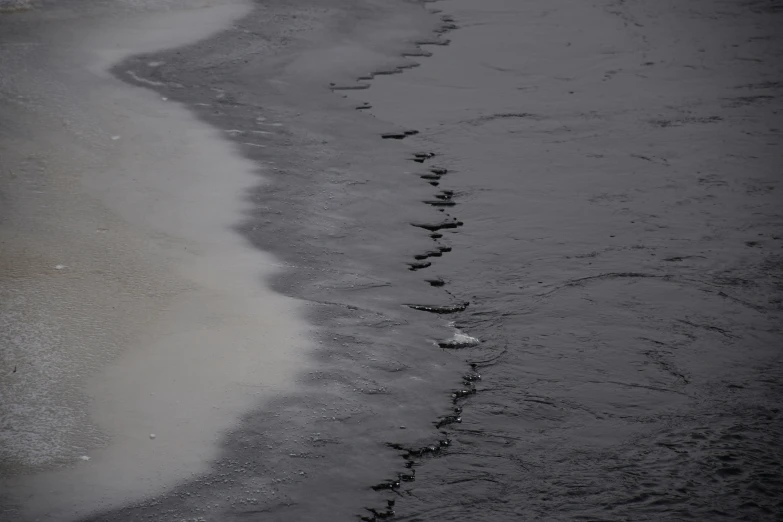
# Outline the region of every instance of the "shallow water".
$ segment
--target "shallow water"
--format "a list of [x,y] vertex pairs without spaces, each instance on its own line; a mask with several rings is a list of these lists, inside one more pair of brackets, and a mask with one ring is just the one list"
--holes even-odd
[[445,12],[424,17],[417,6],[353,2],[265,3],[229,33],[186,49],[133,59],[114,69],[119,77],[185,103],[203,120],[228,133],[247,157],[268,166],[271,183],[247,195],[254,205],[239,229],[255,246],[275,252],[290,268],[275,282],[276,289],[309,301],[309,316],[321,334],[312,369],[299,376],[299,391],[246,415],[225,439],[212,471],[143,504],[95,516],[92,520],[313,520],[334,519],[397,520],[775,520],[781,510],[781,388],[780,41],[773,30],[780,14],[763,3],[692,1],[685,10],[677,2],[537,2],[452,0],[435,4]]
[[[436,190],[454,190],[447,216],[465,223],[447,237],[452,251],[426,268],[449,281],[444,288],[471,305],[454,317],[458,327],[483,341],[477,348],[459,351],[484,377],[462,407],[461,424],[448,426],[451,443],[444,457],[422,462],[415,485],[402,487],[403,498],[396,510],[399,520],[508,520],[773,519],[781,513],[781,310],[780,85],[766,82],[783,50],[765,11],[726,1],[718,15],[712,2],[691,2],[685,11],[674,3],[581,4],[453,1],[440,4],[460,25],[448,47],[407,74],[377,79],[356,98],[369,103],[376,117],[421,131],[415,146],[437,154],[431,161],[448,169]],[[671,41],[671,29],[689,36]],[[746,55],[761,60],[749,67]]]

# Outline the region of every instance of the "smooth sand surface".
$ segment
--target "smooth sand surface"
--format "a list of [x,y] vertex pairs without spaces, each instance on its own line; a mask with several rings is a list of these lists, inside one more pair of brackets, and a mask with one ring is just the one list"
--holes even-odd
[[260,182],[252,163],[239,157],[220,132],[196,120],[182,106],[113,78],[106,69],[129,55],[182,45],[207,37],[249,12],[243,2],[169,2],[159,6],[131,2],[81,19],[69,11],[28,12],[16,20],[0,20],[10,28],[0,43],[2,112],[0,134],[2,162],[0,222],[0,403],[3,502],[38,520],[64,520],[145,496],[201,471],[218,452],[220,437],[248,408],[290,386],[308,337],[296,303],[267,289],[263,281],[278,269],[275,258],[251,248],[232,229],[246,208],[242,192]]

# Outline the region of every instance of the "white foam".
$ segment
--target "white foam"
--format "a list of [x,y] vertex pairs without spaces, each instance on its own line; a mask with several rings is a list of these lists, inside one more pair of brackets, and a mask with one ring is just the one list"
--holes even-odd
[[[464,348],[476,346],[480,344],[480,340],[467,334],[456,328],[454,328],[454,333],[451,338],[435,343],[441,347],[450,348]],[[450,327],[454,327],[454,323],[450,323]]]
[[258,184],[257,165],[240,157],[219,131],[203,124],[178,103],[162,101],[157,93],[122,83],[106,73],[106,68],[127,55],[185,43],[210,35],[247,12],[247,4],[210,2],[210,6],[89,20],[77,31],[53,17],[49,36],[62,64],[14,72],[12,82],[41,103],[34,107],[10,107],[2,116],[19,128],[19,134],[0,143],[4,165],[20,176],[2,184],[13,203],[0,223],[0,358],[19,367],[15,374],[0,376],[0,455],[5,465],[0,488],[22,503],[28,518],[65,521],[155,493],[207,468],[218,452],[220,438],[247,410],[290,388],[309,342],[306,324],[299,317],[298,303],[272,292],[262,284],[280,265],[272,256],[254,249],[232,230],[248,207],[243,193]]

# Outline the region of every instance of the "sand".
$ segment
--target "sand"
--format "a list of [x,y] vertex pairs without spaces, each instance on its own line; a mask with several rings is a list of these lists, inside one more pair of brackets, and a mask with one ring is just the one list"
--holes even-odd
[[253,248],[231,229],[247,208],[242,191],[259,183],[258,167],[239,156],[220,131],[197,121],[180,105],[111,77],[107,68],[128,55],[187,44],[217,32],[248,12],[249,5],[239,2],[122,4],[76,19],[67,6],[41,14],[33,11],[0,22],[9,28],[0,44],[2,108],[2,156],[0,245],[0,355],[2,359],[0,457],[5,505],[20,504],[25,516],[61,521],[142,497],[203,470],[219,451],[219,438],[248,409],[292,386],[294,370],[302,368],[301,356],[308,344],[308,329],[299,318],[299,304],[267,289],[263,281],[280,268],[277,259]]

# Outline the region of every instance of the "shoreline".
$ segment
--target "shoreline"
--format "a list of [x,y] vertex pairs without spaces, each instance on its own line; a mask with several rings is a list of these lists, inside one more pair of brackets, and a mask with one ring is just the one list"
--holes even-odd
[[[112,69],[112,74],[176,102],[233,142],[245,159],[264,166],[265,183],[247,190],[241,223],[231,228],[287,268],[268,280],[272,288],[301,302],[316,343],[292,390],[248,411],[219,441],[220,451],[207,470],[157,496],[89,517],[94,522],[168,518],[293,520],[414,518],[569,519],[576,515],[620,520],[653,517],[709,518],[717,512],[762,517],[773,500],[759,480],[776,474],[774,440],[783,432],[778,407],[781,369],[775,348],[780,338],[780,215],[774,205],[778,180],[771,145],[780,142],[779,89],[771,56],[781,49],[761,6],[727,2],[719,14],[707,0],[683,8],[630,2],[573,5],[507,0],[452,0],[437,14],[426,3],[340,0],[291,2],[268,0],[226,32],[188,47],[131,57]],[[432,35],[460,27],[449,47]]]
[[[427,219],[434,215],[409,198],[421,189],[399,185],[396,175],[411,165],[396,147],[377,147],[389,125],[362,117],[349,100],[333,92],[329,85],[348,82],[367,71],[404,67],[422,53],[418,45],[428,45],[443,23],[419,2],[376,5],[375,1],[356,14],[350,1],[336,0],[328,17],[324,18],[318,1],[292,10],[284,1],[266,4],[231,35],[177,52],[136,57],[113,71],[134,84],[153,87],[159,94],[188,104],[203,121],[226,131],[247,157],[268,166],[272,184],[248,195],[258,206],[237,229],[257,248],[270,249],[290,268],[271,281],[275,290],[308,302],[308,319],[316,326],[319,345],[312,355],[317,367],[301,376],[301,389],[245,416],[242,423],[224,440],[224,452],[209,474],[198,477],[155,499],[100,515],[88,520],[130,520],[164,511],[184,514],[181,499],[198,497],[196,513],[228,519],[261,512],[276,520],[320,520],[323,513],[351,518],[377,505],[380,492],[370,487],[382,483],[399,464],[397,455],[386,447],[384,431],[429,443],[435,432],[431,422],[451,400],[447,384],[462,372],[464,365],[448,356],[431,359],[423,353],[410,361],[412,350],[419,351],[422,339],[447,337],[453,333],[446,324],[411,321],[417,313],[397,302],[426,300],[427,293],[412,272],[397,264],[407,250],[427,241],[411,241],[406,220],[393,203],[404,203],[412,215]],[[242,31],[252,30],[274,40],[278,31],[299,35],[279,48],[269,48],[266,41],[243,38]],[[342,217],[344,206],[369,209],[370,223]],[[390,256],[374,246],[382,222],[386,240],[401,250]],[[368,198],[356,191],[382,180],[382,186]],[[148,61],[166,61],[164,66],[151,68]],[[358,250],[372,259],[347,255]],[[388,268],[385,280],[376,275]]]

